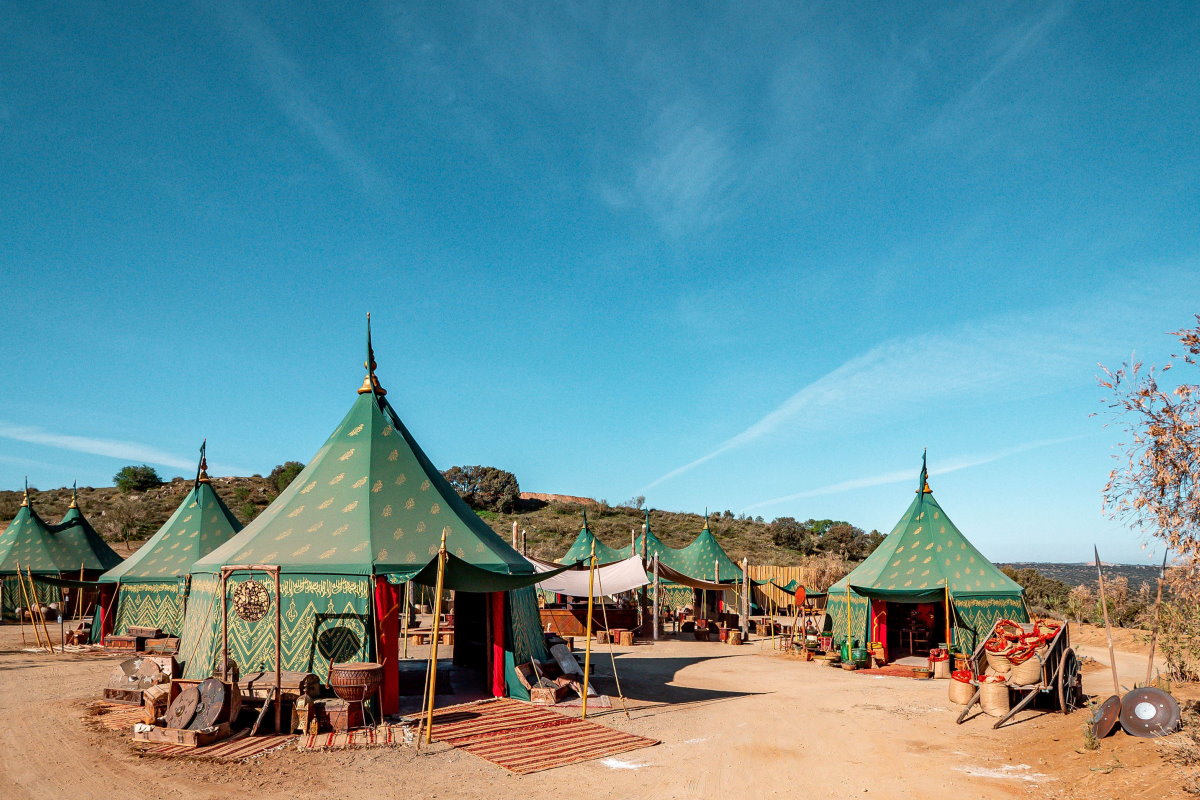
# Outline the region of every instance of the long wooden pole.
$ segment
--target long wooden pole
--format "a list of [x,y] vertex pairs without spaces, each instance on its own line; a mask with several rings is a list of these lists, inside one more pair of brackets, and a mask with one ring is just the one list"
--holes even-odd
[[1100,558],[1096,546],[1094,545],[1095,562],[1097,566],[1099,590],[1101,598],[1103,616],[1105,624],[1107,643],[1111,666],[1115,694],[1119,696],[1121,691],[1112,639],[1110,622],[1108,613]]
[[951,622],[951,615],[950,606],[951,604],[949,586],[945,586],[944,603],[945,624],[946,640],[946,646],[948,654],[953,649],[951,639],[952,635]]
[[652,638],[656,642],[659,637],[659,623],[660,617],[659,594],[658,563],[658,555],[656,552],[652,558],[653,582],[653,595],[652,599],[653,607]]
[[743,643],[748,643],[749,637],[749,618],[751,609],[750,584],[750,578],[748,568],[748,558],[744,557],[742,561],[743,577],[743,614],[741,618],[741,630]]
[[221,590],[222,594],[221,601],[222,643],[222,653],[221,672],[223,681],[227,681],[229,677],[228,627],[227,580],[229,573],[227,568],[223,568],[221,575]]
[[403,658],[407,659],[408,655],[409,623],[411,604],[412,606],[412,581],[410,580],[405,583],[404,605],[403,630],[402,636],[403,638]]
[[[24,612],[29,614],[37,645],[41,648],[42,644],[41,635],[37,628],[35,614],[32,608],[25,585],[19,561],[17,564],[17,577],[22,596],[25,606]],[[24,639],[23,620],[21,630],[24,644]],[[23,613],[19,615],[19,618],[23,618]]]
[[1159,625],[1159,615],[1165,577],[1165,571],[1169,550],[1164,552],[1164,556],[1157,587],[1157,591],[1154,609],[1153,623],[1147,667],[1145,685],[1149,685],[1152,679],[1153,668]]
[[594,538],[591,545],[591,552],[589,562],[589,577],[586,628],[585,653],[582,699],[582,709],[581,718],[586,720],[588,707],[588,696],[590,688],[590,663],[593,631],[592,620],[594,596],[594,586],[596,559],[595,554],[595,543]]
[[425,741],[428,744],[432,742],[433,713],[436,694],[437,672],[437,657],[440,634],[440,622],[446,560],[446,533],[443,529],[438,556],[438,568],[435,591],[435,602],[433,628],[430,655],[427,706]]
[[282,645],[281,622],[281,593],[280,570],[278,566],[273,570],[274,576],[274,586],[276,598],[275,621],[275,675],[274,710],[275,734],[282,734]]
[[26,572],[30,588],[33,595],[34,603],[38,606],[37,613],[48,648],[51,654],[55,652],[53,644],[46,624],[45,615],[42,609],[42,604],[38,601],[36,593],[36,585],[32,576],[31,570],[27,565]]

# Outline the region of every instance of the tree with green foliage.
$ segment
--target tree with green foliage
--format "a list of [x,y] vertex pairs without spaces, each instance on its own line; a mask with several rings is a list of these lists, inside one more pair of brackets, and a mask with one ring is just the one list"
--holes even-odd
[[459,495],[475,510],[484,510],[502,513],[509,513],[516,509],[520,498],[520,490],[516,476],[510,472],[490,466],[472,465],[474,466],[453,466],[442,474]]
[[[1036,569],[1030,568],[1014,568],[1005,566],[1000,568],[1002,572],[1024,588],[1026,601],[1035,613],[1060,616],[1068,613],[1068,608],[1077,608],[1071,604],[1072,587],[1063,582],[1045,575]],[[1081,614],[1085,609],[1079,608],[1077,609]]]
[[802,523],[791,517],[780,517],[770,522],[773,543],[778,546],[796,550],[807,555],[823,554],[839,557],[853,562],[865,559],[886,538],[876,530],[867,533],[860,528],[844,521],[810,519]]
[[275,488],[278,493],[282,493],[298,475],[302,472],[305,467],[303,463],[296,461],[288,461],[276,466],[267,477],[268,482]]
[[129,465],[124,467],[115,474],[113,478],[115,486],[123,492],[143,491],[160,486],[163,482],[156,470],[148,465]]

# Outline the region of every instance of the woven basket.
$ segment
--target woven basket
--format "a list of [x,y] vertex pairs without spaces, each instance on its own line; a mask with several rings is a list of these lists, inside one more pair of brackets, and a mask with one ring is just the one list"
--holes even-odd
[[961,681],[957,679],[952,679],[949,684],[949,701],[956,704],[964,705],[970,702],[975,692],[975,688],[971,683]]
[[979,701],[984,713],[994,717],[1000,717],[1008,713],[1010,709],[1009,688],[1006,681],[997,683],[982,683],[979,688]]

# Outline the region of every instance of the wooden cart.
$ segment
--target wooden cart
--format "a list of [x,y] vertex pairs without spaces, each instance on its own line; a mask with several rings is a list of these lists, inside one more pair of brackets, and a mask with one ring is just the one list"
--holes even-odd
[[[1065,715],[1084,704],[1080,662],[1069,641],[1069,624],[1065,621],[1048,643],[1039,681],[1024,685],[1010,685],[1009,689],[1022,695],[1006,714],[994,723],[993,728],[1001,727],[1040,696],[1049,696],[1057,709]],[[984,643],[996,633],[994,629],[981,641],[970,658],[973,674],[984,674],[987,664]],[[957,724],[962,724],[979,698],[979,691],[977,686],[974,694],[957,719]],[[1021,625],[1027,634],[1033,632],[1033,622]]]

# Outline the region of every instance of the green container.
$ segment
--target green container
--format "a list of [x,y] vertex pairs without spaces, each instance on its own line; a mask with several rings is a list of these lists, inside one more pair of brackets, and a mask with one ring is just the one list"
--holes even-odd
[[859,664],[864,664],[868,662],[869,654],[865,648],[856,648],[852,648],[851,655],[854,663]]

